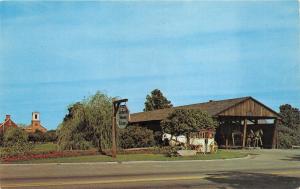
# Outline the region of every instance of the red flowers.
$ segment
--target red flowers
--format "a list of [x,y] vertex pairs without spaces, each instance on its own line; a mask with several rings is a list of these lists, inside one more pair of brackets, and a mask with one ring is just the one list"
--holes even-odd
[[1,158],[1,162],[10,163],[8,162],[21,161],[36,159],[56,158],[63,157],[72,157],[77,156],[92,155],[96,155],[97,153],[97,151],[93,150],[76,150],[72,151],[52,151],[44,153],[34,154],[28,154],[20,156],[13,156],[5,157]]

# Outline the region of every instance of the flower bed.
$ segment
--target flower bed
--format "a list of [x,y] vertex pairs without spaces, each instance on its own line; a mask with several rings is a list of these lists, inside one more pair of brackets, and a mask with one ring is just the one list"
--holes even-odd
[[[57,158],[64,157],[72,157],[79,156],[96,155],[100,153],[96,149],[92,149],[90,150],[77,150],[57,151],[46,151],[42,152],[32,151],[24,155],[5,156],[0,158],[0,161],[4,163],[10,163],[20,161],[32,160],[37,159]],[[118,149],[118,154],[167,154],[167,152],[171,149],[168,147],[159,148],[157,147],[151,147],[149,148],[144,148],[124,149]],[[110,156],[111,155],[111,151],[112,150],[108,149],[103,151],[102,155],[106,155]]]
[[37,154],[31,153],[23,155],[13,156],[2,157],[1,160],[1,162],[8,163],[18,161],[22,161],[36,159],[56,158],[61,157],[72,157],[77,156],[92,155],[96,155],[98,151],[94,150],[73,150],[71,151],[52,151],[44,153],[39,153]]

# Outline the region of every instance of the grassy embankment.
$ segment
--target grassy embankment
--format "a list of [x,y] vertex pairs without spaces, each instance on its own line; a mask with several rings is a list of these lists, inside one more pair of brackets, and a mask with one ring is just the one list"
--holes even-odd
[[[224,159],[239,158],[247,156],[247,153],[236,150],[232,151],[226,150],[220,150],[216,153],[212,154],[199,154],[195,156],[187,157],[168,157],[164,154],[123,154],[117,155],[116,159],[111,158],[110,156],[100,155],[77,156],[75,157],[63,157],[43,159],[39,159],[14,162],[17,163],[67,163],[90,162],[111,162],[118,161],[116,162],[133,161],[167,161],[190,160],[203,160]],[[52,151],[57,149],[56,145],[47,143],[48,144],[39,144],[34,147],[34,152],[39,152]]]
[[40,153],[45,152],[56,151],[57,149],[57,145],[53,143],[46,143],[44,144],[35,144],[33,150],[32,148],[33,153]]

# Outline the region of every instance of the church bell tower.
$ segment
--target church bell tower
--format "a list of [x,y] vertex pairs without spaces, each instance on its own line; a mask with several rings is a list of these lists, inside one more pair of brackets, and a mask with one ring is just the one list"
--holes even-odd
[[33,124],[31,124],[33,128],[39,128],[40,126],[40,116],[39,112],[33,112],[32,115],[32,122],[31,123]]

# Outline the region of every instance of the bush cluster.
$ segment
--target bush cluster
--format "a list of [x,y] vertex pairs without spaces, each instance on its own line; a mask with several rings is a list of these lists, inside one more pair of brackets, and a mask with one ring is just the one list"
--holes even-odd
[[125,149],[128,148],[134,148],[149,147],[154,146],[155,142],[154,140],[153,131],[143,127],[137,126],[128,126],[127,128],[119,130],[119,145],[120,147]]
[[35,143],[52,142],[57,142],[57,138],[56,131],[54,130],[50,130],[45,133],[42,132],[38,130],[37,129],[34,133],[30,133],[28,136],[28,140],[31,142]]
[[280,114],[282,118],[282,119],[278,127],[278,132],[279,148],[291,148],[292,145],[300,145],[300,112],[298,108],[295,108],[288,104],[287,104],[280,106]]
[[1,150],[1,157],[5,156],[22,155],[23,155],[29,152],[33,147],[28,141],[28,135],[23,129],[19,128],[14,128],[10,127],[4,134],[3,139],[3,147]]

